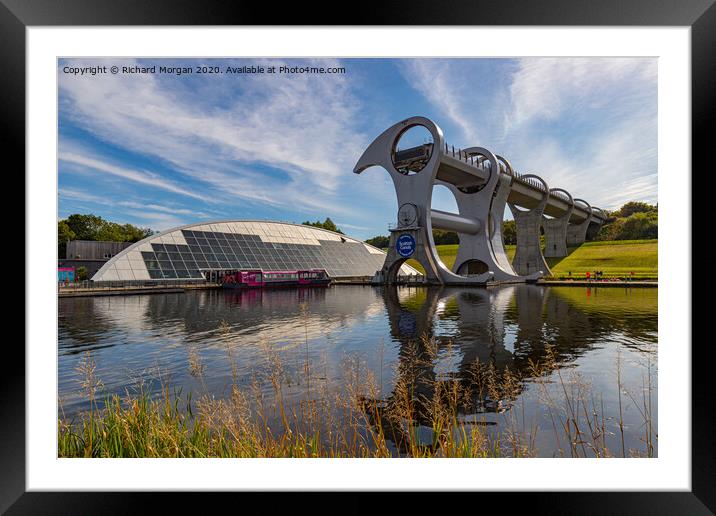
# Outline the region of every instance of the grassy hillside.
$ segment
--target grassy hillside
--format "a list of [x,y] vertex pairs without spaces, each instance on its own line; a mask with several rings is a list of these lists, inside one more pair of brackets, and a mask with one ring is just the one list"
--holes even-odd
[[[573,278],[583,278],[587,271],[603,271],[605,277],[627,277],[632,270],[636,279],[656,279],[658,275],[658,240],[622,240],[612,241],[589,242],[575,248],[568,249],[568,256],[563,258],[552,258],[546,259],[555,277],[569,277],[570,271]],[[450,268],[454,265],[458,246],[454,245],[437,246],[439,254],[444,264]],[[513,258],[516,247],[507,245],[506,249],[509,259]],[[422,273],[422,267],[414,259],[407,262]]]
[[634,272],[634,278],[647,279],[656,278],[658,274],[658,240],[621,240],[617,241],[589,242],[577,248],[570,249],[568,257],[557,259],[552,259],[552,264],[548,261],[554,276],[568,276],[570,271],[575,275],[583,277],[587,271],[602,270],[605,276],[629,276],[629,272]]

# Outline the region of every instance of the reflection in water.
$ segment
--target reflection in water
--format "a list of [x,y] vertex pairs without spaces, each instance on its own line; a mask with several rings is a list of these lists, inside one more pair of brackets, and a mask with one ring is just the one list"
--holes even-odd
[[[558,388],[580,389],[566,396],[583,397],[592,385],[618,393],[618,385],[614,377],[616,364],[625,350],[639,352],[630,356],[631,363],[650,369],[656,355],[657,291],[641,290],[546,288],[534,285],[520,285],[491,290],[441,288],[406,291],[386,290],[384,297],[393,339],[401,344],[395,389],[372,415],[372,422],[395,433],[395,425],[384,417],[380,409],[389,410],[406,389],[411,392],[417,408],[413,423],[429,427],[434,418],[434,402],[452,391],[462,395],[455,405],[458,419],[496,425],[499,418],[476,418],[478,414],[506,412],[522,397],[524,412],[526,396],[522,396],[523,390],[538,377],[549,378],[543,394]],[[631,368],[631,389],[643,387],[646,381],[637,368]],[[526,407],[534,421],[540,421],[534,392],[531,406]],[[572,378],[565,379],[560,371],[564,367],[580,371]],[[644,426],[633,412],[629,418],[631,427]],[[586,384],[581,370],[598,373]],[[604,397],[600,392],[600,401],[615,403],[611,396]],[[633,434],[629,442],[636,446],[638,441]],[[598,352],[611,346],[606,355]],[[656,387],[650,397],[656,400]],[[396,436],[397,440],[407,441],[406,437]],[[598,356],[588,357],[590,350]]]
[[[622,365],[619,374],[625,389],[641,389],[646,363],[655,376],[657,344],[657,289],[615,289],[549,288],[533,285],[512,285],[493,289],[333,287],[326,289],[291,289],[271,291],[200,291],[183,294],[61,299],[59,314],[59,395],[64,413],[70,416],[88,407],[79,391],[76,370],[82,351],[91,350],[107,393],[123,394],[140,383],[160,378],[191,392],[223,397],[232,381],[247,386],[258,378],[263,394],[271,396],[268,350],[281,356],[285,401],[294,403],[345,388],[347,362],[362,377],[374,376],[379,386],[371,401],[379,408],[390,407],[408,391],[415,401],[414,425],[429,426],[436,402],[457,386],[481,385],[458,400],[458,419],[492,427],[504,426],[505,418],[521,417],[524,427],[550,428],[554,415],[538,399],[559,385],[558,379],[574,372],[598,394],[600,405],[613,414],[620,397],[615,383],[617,358]],[[622,415],[628,447],[638,447],[641,433],[636,409]],[[372,423],[387,428],[398,448],[404,425],[386,421],[380,411],[366,411]],[[566,447],[544,431],[535,442],[542,454],[550,457]],[[613,420],[609,439],[615,439]]]

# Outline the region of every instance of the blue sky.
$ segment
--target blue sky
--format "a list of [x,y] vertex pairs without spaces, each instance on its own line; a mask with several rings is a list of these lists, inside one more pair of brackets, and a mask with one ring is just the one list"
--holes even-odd
[[[264,219],[297,222],[331,217],[348,235],[363,239],[387,232],[387,224],[394,221],[397,208],[393,188],[386,172],[376,168],[355,176],[351,170],[363,150],[382,131],[399,120],[416,115],[427,116],[443,128],[446,140],[457,147],[482,146],[506,157],[519,172],[541,174],[551,187],[561,187],[599,207],[611,210],[630,200],[657,202],[657,59],[649,58],[406,59],[181,59],[63,59],[59,61],[59,215],[62,219],[72,213],[94,213],[114,221],[162,230],[181,224],[219,219]],[[296,74],[186,75],[158,74],[74,75],[61,72],[65,66],[130,65],[183,66],[305,65],[346,67],[346,74],[320,75]],[[453,211],[454,201],[437,189],[432,206]]]

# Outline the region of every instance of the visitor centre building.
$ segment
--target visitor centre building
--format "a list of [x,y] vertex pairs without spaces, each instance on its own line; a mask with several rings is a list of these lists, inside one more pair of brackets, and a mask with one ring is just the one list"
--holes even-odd
[[[378,248],[338,233],[310,226],[268,221],[228,221],[190,224],[152,235],[132,245],[113,257],[90,278],[95,282],[116,281],[204,280],[226,270],[258,269],[276,271],[314,269],[325,269],[332,278],[346,278],[371,277],[382,268],[386,254]],[[400,272],[405,275],[417,275],[419,271],[404,264]]]

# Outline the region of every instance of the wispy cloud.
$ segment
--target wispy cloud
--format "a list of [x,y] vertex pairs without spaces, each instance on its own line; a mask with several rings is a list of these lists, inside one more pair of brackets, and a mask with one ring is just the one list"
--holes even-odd
[[[60,74],[63,113],[66,117],[103,140],[141,154],[156,157],[167,163],[179,173],[201,182],[225,198],[241,198],[270,203],[276,206],[301,205],[314,209],[325,208],[327,202],[316,203],[314,198],[319,191],[327,200],[337,190],[346,170],[350,170],[352,157],[359,153],[366,139],[357,133],[352,123],[358,107],[350,92],[348,80],[341,75],[321,76],[301,75],[241,76],[221,81],[221,86],[206,85],[193,89],[172,77],[163,81],[152,75],[82,77]],[[144,175],[128,174],[127,179],[141,181]],[[335,60],[325,60],[323,65],[336,66]],[[73,60],[67,64],[81,65],[83,61]],[[235,80],[236,88],[225,87]],[[123,60],[124,65],[137,63]]]
[[336,225],[341,228],[345,228],[361,230],[370,230],[371,228],[369,227],[357,225],[339,221],[340,222],[336,222]]
[[139,201],[125,200],[118,200],[111,196],[102,197],[80,189],[63,187],[59,189],[59,196],[65,206],[70,206],[76,211],[91,211],[89,207],[81,203],[90,203],[95,209],[100,206],[106,207],[111,206],[111,212],[115,215],[114,222],[120,222],[128,217],[129,222],[144,227],[150,227],[155,230],[161,230],[171,228],[172,224],[176,225],[197,219],[218,218],[223,218],[190,208],[154,203],[145,199]]
[[514,163],[522,172],[529,171],[542,175],[552,187],[562,187],[598,207],[613,209],[630,200],[655,201],[657,196],[657,60],[652,58],[525,58],[517,62],[509,90],[511,107],[505,118],[505,145],[514,147]]
[[[385,224],[394,218],[397,208],[392,184],[386,174],[374,170],[359,177],[351,173],[355,161],[375,135],[407,113],[428,115],[445,128],[447,140],[457,146],[482,145],[508,158],[519,171],[540,174],[551,186],[562,187],[606,210],[629,200],[656,200],[656,60],[648,58],[529,58],[521,59],[429,59],[340,61],[357,73],[342,75],[244,75],[218,77],[143,75],[103,75],[79,77],[60,73],[60,210],[108,205],[103,214],[156,229],[204,218],[254,217],[292,220],[330,217],[362,237],[385,233]],[[105,64],[151,64],[151,60],[70,59],[60,65]],[[253,64],[298,64],[297,60],[252,60]],[[436,205],[451,205],[451,199],[437,192]],[[246,64],[246,60],[220,60],[216,64]],[[328,58],[318,62],[329,67],[340,63]],[[187,64],[182,59],[164,64]]]
[[[556,120],[567,111],[576,115],[600,109],[612,110],[616,107],[633,108],[633,100],[642,98],[654,89],[657,73],[657,59],[643,58],[526,58],[518,60],[509,90],[512,108],[506,119],[507,129],[527,123],[542,120]],[[642,89],[647,85],[648,91]]]
[[[471,73],[464,60],[419,60],[405,65],[406,75],[434,108],[462,130],[465,137],[508,158],[519,172],[541,175],[551,187],[562,187],[598,206],[611,210],[630,200],[655,201],[657,196],[657,99],[656,95],[657,61],[652,58],[526,58],[514,60],[503,68],[504,84],[492,83],[480,93],[480,74]],[[437,196],[435,202],[444,202],[444,198]],[[465,86],[465,81],[472,81],[471,88]]]
[[113,175],[124,179],[130,181],[146,185],[209,202],[212,200],[208,197],[204,196],[180,187],[154,173],[129,169],[111,164],[106,162],[70,152],[60,152],[59,159],[61,161],[72,163],[97,171]]
[[436,59],[416,59],[403,62],[402,70],[408,82],[418,91],[446,117],[459,127],[469,146],[474,142],[480,141],[475,122],[470,120],[470,111],[466,109],[465,98],[468,94],[464,77],[454,62]]
[[120,206],[138,209],[142,209],[178,215],[190,215],[194,217],[207,218],[211,216],[206,213],[192,209],[161,205],[149,202],[144,203],[132,201],[118,201],[116,204]]
[[127,214],[136,222],[143,226],[150,227],[156,231],[162,231],[186,224],[190,222],[196,222],[193,220],[161,212],[143,211],[128,211]]
[[61,199],[81,201],[96,203],[106,203],[107,199],[92,194],[85,191],[80,190],[71,188],[59,188],[58,191],[59,196]]

